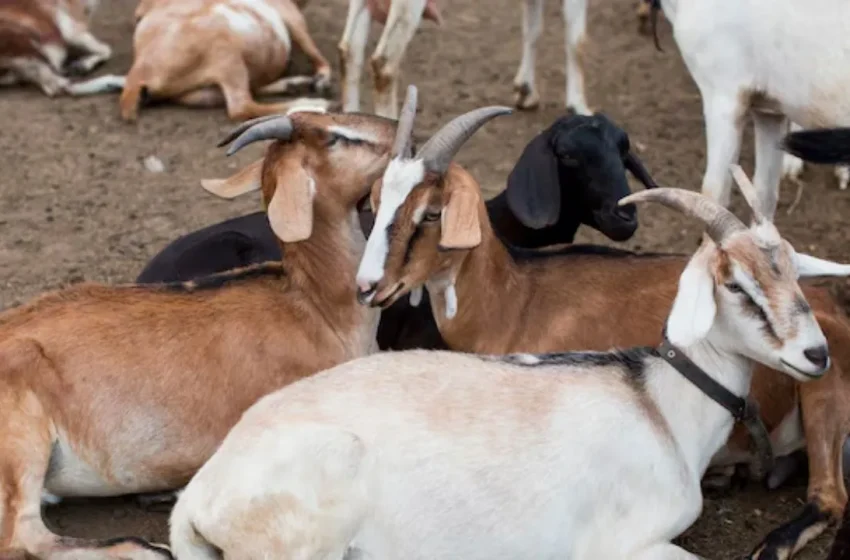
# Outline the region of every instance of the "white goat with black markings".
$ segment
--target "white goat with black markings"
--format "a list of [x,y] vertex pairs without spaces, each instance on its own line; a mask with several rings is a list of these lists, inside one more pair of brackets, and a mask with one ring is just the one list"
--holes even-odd
[[[702,508],[700,477],[731,431],[733,418],[650,347],[622,351],[500,356],[420,351],[377,354],[339,365],[263,398],[250,408],[182,493],[171,516],[171,547],[179,560],[273,557],[291,559],[393,558],[471,560],[565,558],[576,560],[697,558],[669,542],[696,520]],[[655,201],[704,221],[708,235],[683,272],[666,327],[669,347],[737,396],[747,395],[754,360],[803,382],[822,376],[829,360],[810,360],[812,348],[824,354],[826,341],[798,285],[797,253],[768,220],[759,218],[749,229],[725,208],[694,192],[676,189],[658,189],[627,196],[621,203]],[[767,335],[764,319],[749,309],[748,297],[771,309],[776,338]],[[447,249],[466,235],[462,227],[444,235]]]
[[740,0],[733,2],[694,0],[660,0],[661,8],[671,24],[677,45],[702,97],[707,143],[707,162],[701,191],[724,205],[729,203],[730,181],[727,170],[739,157],[744,117],[751,112],[754,121],[756,165],[754,181],[759,194],[761,212],[771,219],[777,206],[780,177],[783,171],[783,156],[778,144],[788,128],[788,119],[806,128],[850,125],[850,98],[846,93],[850,84],[850,38],[847,22],[850,18],[850,4],[842,0],[814,0],[807,2],[792,0]]

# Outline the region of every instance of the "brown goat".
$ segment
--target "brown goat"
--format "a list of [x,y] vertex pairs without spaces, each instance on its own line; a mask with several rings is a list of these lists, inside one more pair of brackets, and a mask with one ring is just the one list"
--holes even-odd
[[46,295],[0,316],[0,558],[17,551],[50,558],[145,559],[167,557],[165,550],[134,540],[89,541],[56,536],[45,527],[39,511],[43,491],[56,496],[104,496],[172,490],[182,487],[211,454],[245,409],[261,396],[297,379],[374,350],[378,314],[357,304],[353,288],[355,269],[365,241],[357,216],[357,205],[368,197],[369,186],[386,165],[396,123],[374,116],[303,113],[244,124],[230,152],[257,140],[274,139],[262,161],[224,181],[206,182],[206,188],[228,198],[261,187],[269,219],[283,246],[283,260],[215,275],[195,282],[148,286],[80,285]]
[[[665,317],[677,290],[676,282],[689,258],[683,255],[636,254],[595,247],[576,246],[536,252],[520,251],[506,247],[492,231],[477,181],[451,159],[464,142],[488,119],[507,111],[501,108],[484,108],[455,119],[424,145],[415,158],[398,158],[391,160],[382,179],[373,186],[372,202],[377,214],[357,276],[361,301],[384,308],[422,284],[428,288],[436,322],[447,345],[454,350],[489,354],[558,352],[575,349],[606,350],[612,347],[659,345]],[[775,444],[788,444],[782,420],[794,410],[795,392],[799,389],[805,439],[808,443],[810,471],[809,504],[798,518],[771,534],[754,554],[763,558],[785,558],[839,518],[847,500],[841,472],[842,445],[850,426],[850,323],[826,289],[808,284],[803,290],[833,350],[832,368],[823,378],[798,389],[793,383],[776,383],[777,376],[761,366],[756,369],[751,394],[761,404]],[[848,268],[797,253],[801,276],[848,275]],[[762,304],[750,300],[753,314],[770,319],[775,314]],[[740,431],[731,445],[747,447]],[[413,124],[401,122],[398,130],[411,129]]]
[[[51,97],[61,93],[77,94],[86,92],[73,85],[65,75],[66,71],[84,75],[111,57],[111,48],[96,38],[88,29],[89,20],[97,5],[97,0],[0,0],[0,85],[27,83],[35,84],[47,95]],[[82,54],[69,62],[69,55],[73,49]]]
[[[120,100],[121,116],[125,121],[135,121],[142,99],[171,101],[191,107],[211,107],[226,106],[229,117],[235,121],[286,112],[300,102],[260,103],[255,100],[255,95],[285,95],[304,85],[311,85],[316,91],[326,93],[330,85],[331,67],[313,41],[298,3],[289,0],[142,0],[135,13],[137,23],[134,35],[134,62],[127,76],[107,75],[79,84],[89,94],[123,90]],[[302,49],[315,66],[315,76],[282,77],[289,61],[293,43]],[[324,99],[310,99],[311,106],[327,110],[332,103]]]

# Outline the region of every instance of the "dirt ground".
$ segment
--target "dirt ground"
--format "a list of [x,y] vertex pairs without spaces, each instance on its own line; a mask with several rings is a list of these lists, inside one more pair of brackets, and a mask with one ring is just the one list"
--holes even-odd
[[[220,201],[199,188],[200,178],[223,176],[257,156],[259,145],[229,159],[214,144],[231,127],[223,111],[160,107],[143,110],[138,124],[128,125],[118,119],[117,96],[50,100],[32,88],[0,91],[0,277],[0,308],[14,305],[44,291],[83,280],[113,283],[131,281],[149,258],[174,237],[210,223],[257,209],[257,200]],[[638,34],[632,1],[591,2],[588,92],[590,103],[626,127],[648,168],[662,185],[698,189],[704,164],[704,133],[699,96],[681,61],[666,21],[659,23],[663,53],[655,51],[651,39]],[[515,0],[454,0],[445,8],[443,29],[426,22],[408,53],[404,82],[415,78],[419,91],[418,135],[431,133],[449,117],[481,105],[512,103],[512,81],[520,55],[519,5]],[[543,102],[539,111],[493,120],[462,151],[458,159],[493,191],[499,190],[525,143],[564,111],[563,29],[558,2],[549,2],[544,21],[549,22],[539,45],[538,72]],[[707,499],[703,517],[682,539],[692,551],[709,558],[736,558],[750,551],[764,534],[799,508],[805,495],[805,477],[791,487],[770,493],[752,486],[724,498]],[[786,214],[797,187],[784,185],[777,220],[781,231],[797,248],[825,257],[849,261],[842,217],[850,211],[850,192],[839,192],[828,168],[808,168],[802,200],[792,215]],[[126,499],[95,503],[76,503],[48,509],[50,524],[61,533],[83,536],[137,535],[165,541],[167,514],[143,512]],[[641,229],[628,246],[641,249],[691,251],[697,238],[697,224],[658,207],[641,207]],[[112,0],[102,6],[95,19],[95,33],[113,46],[116,55],[100,72],[124,73],[130,64],[134,0]],[[333,62],[346,11],[345,0],[313,0],[305,13],[320,48]],[[798,558],[823,559],[832,536],[817,540]],[[154,154],[166,164],[163,173],[147,172],[141,161]],[[752,139],[748,134],[744,151],[745,168],[751,172]],[[579,240],[604,241],[600,236],[584,231]],[[835,284],[843,295],[844,283]]]

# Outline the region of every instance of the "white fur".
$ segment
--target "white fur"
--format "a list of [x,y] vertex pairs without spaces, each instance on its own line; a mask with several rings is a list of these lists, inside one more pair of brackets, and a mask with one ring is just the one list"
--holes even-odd
[[357,272],[356,280],[359,287],[365,291],[382,279],[385,271],[385,264],[389,249],[387,234],[387,228],[394,219],[396,212],[416,185],[423,181],[425,173],[424,165],[421,159],[407,160],[397,158],[391,160],[384,174],[381,190],[379,207],[377,211],[373,228],[368,239],[365,251]]
[[333,125],[328,127],[328,131],[339,135],[354,141],[362,141],[372,143],[377,143],[378,139],[374,136],[355,129],[350,128],[338,125]]
[[765,216],[772,219],[776,207],[782,163],[779,141],[787,130],[786,116],[806,128],[850,125],[850,98],[846,94],[850,86],[850,4],[842,0],[814,0],[802,3],[795,0],[737,0],[732,3],[719,0],[661,0],[664,12],[673,25],[674,37],[685,62],[701,93],[706,124],[707,163],[701,191],[727,206],[730,194],[729,165],[737,160],[740,151],[743,117],[748,107],[742,103],[750,93],[756,92],[778,101],[780,114],[754,113],[756,145],[756,169],[754,180]]
[[447,286],[444,293],[445,301],[445,315],[446,319],[451,320],[456,316],[458,308],[458,302],[456,289],[453,283]]
[[225,4],[218,4],[213,7],[213,12],[223,17],[226,21],[229,28],[237,34],[245,36],[254,36],[261,31],[260,25],[255,16],[250,12],[245,12],[237,11]]
[[245,7],[254,12],[258,17],[262,21],[269,25],[278,39],[282,42],[287,53],[291,51],[291,38],[286,26],[277,11],[264,0],[231,0],[231,4]]
[[667,336],[672,344],[682,347],[688,347],[699,340],[705,337],[714,322],[716,311],[713,279],[703,260],[705,253],[701,253],[691,260],[683,272],[679,281],[679,288],[667,321]]
[[423,295],[423,287],[419,286],[420,287],[413,288],[410,292],[410,296],[409,300],[412,307],[418,307],[422,301]]

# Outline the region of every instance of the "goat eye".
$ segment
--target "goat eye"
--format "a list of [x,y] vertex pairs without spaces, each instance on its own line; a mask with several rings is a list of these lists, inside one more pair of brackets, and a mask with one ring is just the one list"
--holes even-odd
[[339,135],[335,134],[331,134],[329,139],[327,143],[327,147],[330,147],[336,144],[342,137]]
[[744,291],[740,285],[736,283],[732,282],[730,282],[725,284],[725,288],[731,292],[734,293],[744,293]]
[[426,212],[423,217],[423,221],[426,222],[434,222],[439,221],[441,217],[441,213],[439,212]]

